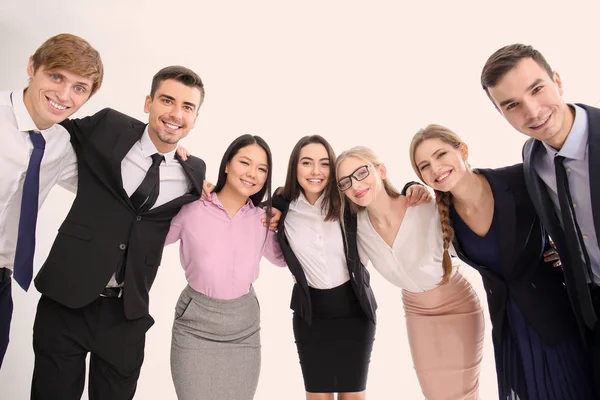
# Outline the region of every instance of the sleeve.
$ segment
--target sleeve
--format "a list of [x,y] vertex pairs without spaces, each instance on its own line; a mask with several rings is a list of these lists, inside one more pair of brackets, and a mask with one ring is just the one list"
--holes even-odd
[[57,182],[60,186],[73,193],[76,194],[78,185],[78,172],[77,157],[73,148],[69,142],[67,152],[63,158],[59,177]]
[[181,234],[183,226],[184,221],[188,212],[188,209],[185,205],[173,219],[172,219],[169,232],[168,233],[165,242],[165,246],[176,242],[181,239]]
[[89,135],[102,119],[108,114],[111,109],[106,108],[93,115],[80,119],[69,119],[65,120],[60,123],[69,133],[71,137],[71,142],[76,149],[84,143]]
[[416,185],[420,185],[423,186],[421,183],[413,181],[410,181],[405,184],[401,192],[401,195],[406,195],[406,193],[409,187],[416,184]]
[[278,241],[275,232],[268,231],[262,255],[273,264],[280,267],[285,267],[287,266],[282,252]]

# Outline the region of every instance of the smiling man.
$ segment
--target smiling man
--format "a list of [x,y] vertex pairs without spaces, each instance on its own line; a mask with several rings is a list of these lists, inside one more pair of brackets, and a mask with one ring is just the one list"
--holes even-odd
[[600,311],[600,109],[581,104],[567,104],[563,99],[563,83],[558,73],[553,71],[541,53],[530,46],[515,44],[501,48],[489,57],[482,71],[481,80],[483,88],[502,116],[517,130],[530,137],[523,148],[524,168],[528,190],[543,224],[558,247],[570,299],[584,337],[589,346],[597,392],[600,394],[600,325],[598,318]]
[[32,278],[37,214],[52,187],[57,183],[75,192],[77,185],[77,160],[69,141],[69,134],[59,123],[73,114],[100,88],[103,76],[103,66],[99,53],[86,41],[79,37],[68,34],[60,34],[49,39],[31,56],[27,68],[29,83],[27,88],[10,92],[0,92],[0,132],[3,140],[0,149],[0,248],[0,367],[8,345],[13,306],[11,272],[14,268],[14,278],[24,290],[28,290]]
[[148,311],[149,292],[160,264],[165,240],[172,219],[184,204],[197,200],[201,196],[206,164],[198,158],[190,157],[185,162],[176,157],[177,144],[194,126],[204,95],[203,83],[197,74],[185,67],[172,66],[161,69],[153,78],[150,95],[146,97],[144,109],[149,115],[148,125],[111,109],[104,109],[92,116],[78,120],[67,120],[61,124],[71,133],[71,141],[79,160],[79,187],[73,205],[61,227],[46,261],[35,280],[36,287],[42,294],[35,319],[33,340],[35,359],[31,399],[75,400],[81,398],[85,381],[86,356],[90,353],[89,400],[109,399],[114,400],[133,398],[144,356],[145,334],[154,322]]

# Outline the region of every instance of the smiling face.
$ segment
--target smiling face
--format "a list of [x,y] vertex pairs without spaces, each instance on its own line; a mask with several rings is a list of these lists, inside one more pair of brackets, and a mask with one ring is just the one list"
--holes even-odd
[[351,182],[351,186],[343,192],[348,199],[359,206],[364,207],[371,205],[380,194],[385,191],[382,179],[385,179],[386,171],[383,165],[374,166],[365,160],[354,156],[349,156],[339,163],[337,168],[338,184],[342,183],[350,178]]
[[329,181],[331,165],[330,167],[329,157],[326,149],[321,143],[310,143],[303,147],[300,152],[297,168],[297,179],[298,183],[303,190],[305,196],[312,204],[316,201],[326,188]]
[[161,82],[153,96],[147,96],[145,102],[144,111],[149,114],[149,134],[158,151],[164,153],[174,150],[179,140],[187,136],[190,130],[194,127],[200,104],[201,95],[200,90],[196,87],[191,87],[173,79],[168,79]]
[[29,84],[24,94],[24,102],[27,109],[38,129],[47,129],[53,125],[66,119],[76,112],[90,97],[93,83],[92,79],[81,76],[63,69],[47,69],[42,65],[34,71],[33,61],[30,60],[27,71],[30,79]]
[[562,98],[563,91],[560,76],[555,71],[551,77],[547,71],[531,58],[524,58],[501,78],[495,86],[488,88],[489,94],[497,108],[506,120],[518,131],[528,136],[545,142],[549,144],[562,146],[573,124],[573,116],[567,105]]
[[429,186],[439,191],[446,192],[451,191],[456,185],[467,173],[469,169],[467,162],[468,151],[466,145],[462,144],[457,148],[439,138],[423,140],[416,148],[414,152],[414,162],[420,174],[423,181]]
[[250,197],[260,191],[263,187],[267,179],[268,173],[268,161],[266,152],[259,144],[252,144],[247,146],[240,148],[227,165],[225,171],[227,176],[225,185],[232,190],[245,197]]

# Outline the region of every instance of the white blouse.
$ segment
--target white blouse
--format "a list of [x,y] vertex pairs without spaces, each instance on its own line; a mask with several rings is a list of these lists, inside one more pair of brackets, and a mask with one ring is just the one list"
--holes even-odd
[[[371,223],[366,210],[358,212],[358,243],[359,253],[364,264],[370,260],[374,267],[391,283],[411,292],[423,292],[437,287],[443,275],[442,261],[443,253],[443,241],[440,220],[435,201],[431,201],[424,204],[407,208],[404,218],[391,248],[379,235]],[[457,257],[452,257],[452,262],[454,267],[461,264]],[[452,244],[449,250],[451,254],[455,254]]]
[[336,221],[324,221],[326,214],[321,210],[322,196],[312,206],[301,193],[297,199],[291,202],[284,222],[285,232],[291,248],[301,265],[305,274],[310,287],[318,289],[330,289],[338,286],[346,282],[350,279],[345,255],[343,239],[340,222]]

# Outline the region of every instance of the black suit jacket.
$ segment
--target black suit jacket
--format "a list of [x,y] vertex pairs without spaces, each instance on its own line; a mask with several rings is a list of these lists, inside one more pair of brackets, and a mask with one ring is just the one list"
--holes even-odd
[[[544,226],[555,243],[563,261],[563,268],[570,299],[583,334],[586,330],[580,310],[580,302],[586,302],[588,306],[593,308],[591,297],[589,291],[582,293],[578,291],[570,264],[565,261],[569,259],[569,251],[565,239],[565,235],[551,199],[548,194],[546,185],[536,173],[532,162],[537,153],[544,150],[542,142],[530,138],[523,147],[524,172],[528,190],[536,210]],[[600,243],[600,109],[584,105],[577,104],[585,109],[588,115],[588,133],[589,181],[591,192],[591,198],[594,223],[597,236]]]
[[104,109],[92,116],[77,120],[67,120],[61,124],[71,133],[71,141],[78,158],[78,191],[72,207],[61,227],[46,261],[35,279],[36,288],[44,295],[70,308],[81,308],[96,300],[120,264],[126,263],[123,298],[126,317],[130,319],[140,318],[148,314],[149,292],[160,264],[165,240],[172,219],[183,205],[198,199],[202,191],[202,185],[205,175],[205,162],[193,156],[181,164],[192,183],[193,191],[139,215],[134,209],[122,183],[121,162],[144,132],[146,124],[111,109]]
[[[359,258],[357,243],[357,218],[347,209],[344,221],[346,241],[344,245],[348,269],[352,286],[362,308],[367,316],[371,321],[376,322],[376,312],[377,304],[370,285],[370,274]],[[300,263],[291,248],[285,233],[285,219],[289,210],[290,202],[277,193],[273,198],[273,207],[281,211],[282,215],[279,221],[277,235],[280,246],[288,267],[296,280],[292,293],[291,303],[290,307],[303,319],[310,324],[312,320],[312,308],[307,279]]]
[[509,296],[514,299],[525,318],[545,343],[551,345],[560,341],[577,330],[576,320],[570,304],[561,269],[553,267],[552,263],[543,262],[543,253],[549,246],[548,236],[543,228],[526,188],[522,163],[514,166],[492,170],[488,169],[479,170],[491,185],[495,203],[494,209],[499,225],[499,241],[502,269],[501,273],[477,264],[465,256],[461,248],[460,241],[455,236],[454,245],[460,258],[480,272],[486,292],[490,316],[492,322],[494,339],[499,341],[503,330],[509,328],[505,325],[507,314],[506,308]]

